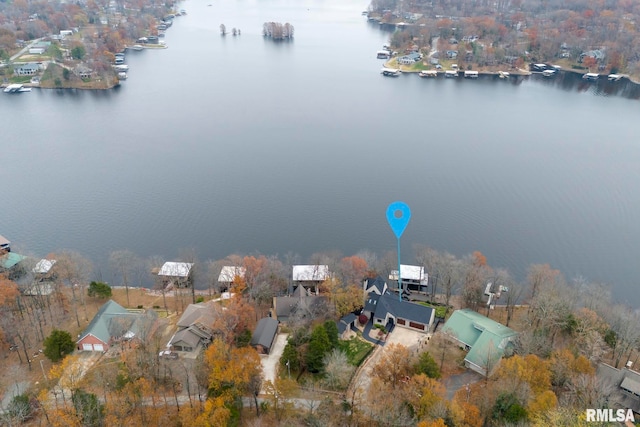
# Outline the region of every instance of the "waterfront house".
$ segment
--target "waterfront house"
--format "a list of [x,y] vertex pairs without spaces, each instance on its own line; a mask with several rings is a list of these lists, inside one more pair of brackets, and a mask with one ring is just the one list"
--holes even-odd
[[0,273],[7,273],[9,278],[12,279],[18,278],[20,276],[24,273],[22,262],[26,257],[22,255],[18,254],[14,252],[7,252],[0,255]]
[[186,287],[190,286],[192,281],[191,274],[193,263],[179,262],[165,262],[157,274],[161,279],[164,287],[168,288],[172,286],[177,287]]
[[83,64],[78,64],[74,69],[74,74],[80,78],[83,79],[90,79],[92,75],[92,71],[90,68]]
[[36,63],[25,63],[27,64],[14,65],[14,74],[18,76],[31,76],[36,74],[40,72],[40,65]]
[[318,289],[319,285],[331,276],[329,270],[328,265],[294,265],[292,268],[292,280],[294,286],[303,286],[307,288],[313,288],[316,295],[318,294]]
[[[428,275],[423,266],[405,265],[400,264],[401,284],[403,290],[420,292],[425,293],[427,292],[428,280]],[[389,276],[389,280],[398,282],[398,270],[392,270]],[[396,290],[398,287],[396,284]]]
[[260,319],[252,335],[250,345],[256,349],[258,353],[268,355],[270,352],[276,337],[278,328],[278,321],[270,317]]
[[461,309],[454,312],[444,325],[442,331],[462,348],[468,352],[464,360],[465,366],[485,376],[489,376],[499,363],[502,357],[513,351],[513,343],[518,336],[517,332],[489,318],[469,309]]
[[1,235],[0,236],[0,252],[9,252],[11,251],[10,247],[10,243],[11,243],[8,239]]
[[218,277],[218,282],[221,293],[230,289],[232,283],[238,278],[244,279],[246,272],[246,267],[230,266],[223,266],[220,273]]

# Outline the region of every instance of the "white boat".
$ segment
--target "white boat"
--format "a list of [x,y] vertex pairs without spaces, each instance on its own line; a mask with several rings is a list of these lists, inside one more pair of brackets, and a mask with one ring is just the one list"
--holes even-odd
[[423,70],[418,73],[419,77],[437,77],[437,71],[435,70]]
[[616,81],[620,80],[623,76],[619,74],[609,74],[608,77],[608,81]]
[[381,70],[381,74],[385,76],[396,77],[400,75],[401,71],[398,69],[390,68],[386,68],[386,67]]
[[509,72],[499,71],[499,78],[504,79],[511,77]]
[[478,71],[466,70],[468,71],[464,71],[464,77],[467,78],[478,78],[479,74]]
[[117,72],[125,72],[129,70],[129,66],[125,64],[120,64],[122,65],[115,65],[114,68]]
[[136,51],[140,51],[144,49],[144,47],[143,46],[139,44],[136,44],[132,46],[132,49]]
[[118,75],[119,80],[126,80],[128,77],[126,73],[124,72],[119,72]]
[[587,73],[583,75],[582,78],[586,80],[593,81],[597,80],[599,78],[599,74],[595,73]]
[[5,93],[11,93],[30,92],[32,88],[26,88],[21,84],[11,84],[7,86],[6,86],[3,91]]
[[547,69],[542,72],[542,75],[545,77],[552,77],[556,75],[556,69]]

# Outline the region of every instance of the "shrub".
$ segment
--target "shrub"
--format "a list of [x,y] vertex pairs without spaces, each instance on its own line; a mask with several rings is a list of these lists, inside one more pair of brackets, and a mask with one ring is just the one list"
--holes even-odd
[[96,297],[105,299],[106,298],[110,298],[112,295],[112,290],[109,285],[105,283],[92,281],[89,286],[88,291],[88,297]]

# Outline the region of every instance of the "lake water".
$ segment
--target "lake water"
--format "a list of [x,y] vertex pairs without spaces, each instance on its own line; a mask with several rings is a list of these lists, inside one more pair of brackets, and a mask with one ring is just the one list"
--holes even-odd
[[[303,260],[312,253],[337,249],[348,256],[364,248],[380,254],[395,249],[396,241],[385,220],[388,203],[402,199],[412,207],[412,220],[402,238],[403,263],[413,263],[412,246],[418,242],[461,256],[480,249],[493,267],[505,267],[520,279],[530,263],[548,263],[569,278],[577,275],[612,284],[616,298],[638,306],[640,298],[636,292],[640,246],[640,155],[637,89],[622,82],[590,84],[572,76],[549,81],[533,77],[528,79],[428,80],[410,74],[390,79],[380,76],[381,61],[374,56],[389,36],[360,15],[369,3],[338,0],[212,0],[184,2],[188,15],[177,19],[165,38],[170,49],[128,53],[129,77],[117,90],[99,92],[35,90],[21,95],[1,95],[0,182],[4,183],[0,233],[13,241],[15,250],[40,256],[59,249],[74,249],[92,258],[104,273],[110,251],[127,248],[144,257],[155,255],[174,260],[180,248],[195,248],[200,260],[219,259],[231,253],[300,254]],[[295,40],[279,43],[263,39],[260,31],[265,21],[289,22],[295,26]],[[239,37],[219,35],[219,24],[242,29]]]

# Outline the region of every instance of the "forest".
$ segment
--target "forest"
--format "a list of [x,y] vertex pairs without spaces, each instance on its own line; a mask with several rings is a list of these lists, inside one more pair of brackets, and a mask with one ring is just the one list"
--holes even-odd
[[[275,298],[291,293],[292,267],[303,262],[299,256],[232,255],[220,260],[199,261],[192,250],[182,251],[179,260],[193,265],[193,279],[189,286],[169,288],[157,275],[165,260],[154,257],[145,260],[128,250],[116,250],[109,255],[109,283],[88,258],[69,250],[47,255],[51,269],[42,274],[35,259],[25,258],[16,269],[5,270],[0,281],[0,353],[5,361],[0,379],[6,405],[1,417],[6,425],[97,426],[131,425],[202,426],[247,425],[390,426],[583,425],[587,408],[617,408],[624,404],[618,386],[599,374],[602,369],[624,373],[638,362],[640,342],[637,311],[612,301],[608,286],[579,277],[568,280],[548,265],[530,265],[525,279],[518,281],[506,269],[492,268],[480,251],[461,257],[417,245],[413,262],[429,273],[428,291],[420,295],[421,303],[438,308],[439,316],[449,317],[455,309],[470,308],[519,332],[514,350],[486,377],[477,376],[460,389],[451,389],[447,379],[467,373],[463,361],[465,352],[437,329],[429,332],[430,341],[405,344],[391,343],[395,332],[380,331],[380,338],[391,342],[385,346],[368,344],[359,329],[348,339],[339,339],[336,321],[348,313],[359,313],[364,304],[363,279],[389,276],[396,267],[396,253],[378,255],[366,250],[347,257],[337,252],[318,253],[303,261],[310,265],[327,265],[332,274],[319,284],[318,292],[325,304],[294,312],[278,330],[288,338],[273,378],[267,378],[260,354],[249,343],[258,320],[269,315]],[[106,353],[77,350],[76,340],[110,297],[139,317],[136,339],[117,340]],[[182,314],[194,303],[204,304],[211,318],[212,340],[195,358],[162,353]],[[487,305],[485,289],[488,283],[506,290],[493,305]],[[243,272],[228,282],[220,280],[224,266],[232,266]],[[22,384],[19,393],[9,394],[16,384]],[[151,290],[139,287],[151,280]],[[123,332],[130,326],[117,322]]]
[[461,68],[471,64],[476,68],[488,67],[507,64],[519,67],[530,62],[543,62],[560,64],[567,69],[616,72],[625,73],[633,77],[640,75],[640,53],[637,48],[640,38],[637,23],[640,16],[640,4],[629,0],[590,1],[584,0],[560,1],[540,1],[524,0],[490,2],[486,1],[440,0],[429,1],[417,0],[372,0],[368,10],[369,18],[382,24],[392,25],[403,24],[392,36],[392,47],[399,51],[415,49],[427,49],[437,36],[435,47],[440,52],[455,51]]

